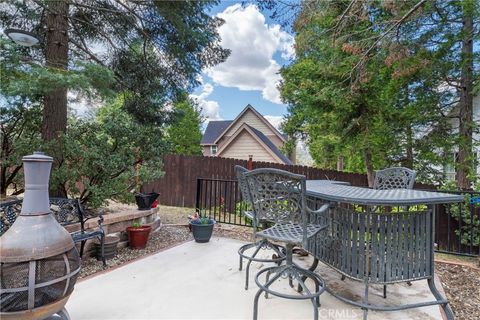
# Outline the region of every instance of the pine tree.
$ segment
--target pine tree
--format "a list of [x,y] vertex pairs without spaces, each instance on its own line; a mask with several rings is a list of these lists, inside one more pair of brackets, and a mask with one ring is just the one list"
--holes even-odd
[[[139,119],[161,121],[162,114],[158,112],[166,101],[173,100],[178,92],[190,89],[197,84],[196,77],[202,69],[224,61],[229,52],[219,46],[218,26],[223,22],[219,19],[210,17],[205,11],[218,2],[214,0],[181,2],[173,1],[157,1],[81,0],[59,0],[55,1],[37,0],[3,2],[0,23],[1,28],[19,28],[34,32],[42,39],[41,44],[31,53],[35,58],[48,67],[63,70],[72,68],[72,61],[78,60],[92,62],[110,68],[115,74],[115,81],[111,86],[117,90],[133,92],[126,103],[126,108]],[[67,88],[59,86],[44,96],[42,135],[46,141],[53,139],[66,130],[67,108]]]
[[[449,1],[379,2],[367,1],[323,1],[305,4],[295,22],[297,56],[295,62],[283,70],[282,98],[290,105],[286,128],[289,134],[301,133],[309,136],[309,146],[318,165],[332,167],[337,157],[345,157],[347,170],[366,170],[371,182],[373,168],[389,165],[404,165],[419,170],[419,178],[425,180],[438,180],[438,168],[446,162],[454,144],[459,148],[458,185],[463,189],[470,185],[473,166],[472,155],[472,132],[479,125],[472,122],[472,88],[478,86],[479,56],[472,44],[480,36],[475,31],[478,24],[479,5],[473,1]],[[448,123],[456,107],[460,112],[459,133],[454,137]]]
[[185,95],[173,105],[178,118],[167,130],[168,140],[170,144],[170,148],[173,153],[187,155],[202,155],[202,150],[200,143],[202,135],[201,131],[201,127],[203,120],[198,105]]

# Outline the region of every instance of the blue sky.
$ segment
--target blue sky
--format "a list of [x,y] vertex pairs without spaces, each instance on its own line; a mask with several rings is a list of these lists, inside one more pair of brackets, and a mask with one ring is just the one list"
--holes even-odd
[[[279,24],[269,18],[270,12],[261,12],[254,4],[246,4],[242,6],[240,1],[223,1],[208,12],[213,16],[219,16],[226,21],[219,29],[219,33],[222,39],[221,45],[231,50],[231,54],[225,62],[203,72],[199,78],[201,85],[194,90],[191,95],[198,103],[202,109],[205,118],[204,129],[209,120],[232,120],[244,109],[247,104],[251,104],[277,128],[287,110],[286,106],[281,101],[276,85],[280,79],[278,72],[282,66],[290,62],[294,54],[293,46],[294,40],[293,36],[281,28]],[[92,104],[77,97],[69,92],[70,105],[76,114],[84,116],[89,114],[88,106]]]
[[243,5],[237,1],[223,1],[217,6],[211,9],[210,15],[219,16],[225,20],[225,24],[219,28],[219,32],[222,38],[222,45],[232,51],[230,57],[223,63],[203,72],[200,80],[202,84],[192,93],[192,97],[198,101],[207,120],[234,119],[243,108],[249,103],[253,106],[276,126],[286,112],[286,106],[281,103],[276,85],[280,78],[278,71],[282,65],[288,64],[293,55],[293,36],[269,18],[269,12],[261,12],[255,5]]

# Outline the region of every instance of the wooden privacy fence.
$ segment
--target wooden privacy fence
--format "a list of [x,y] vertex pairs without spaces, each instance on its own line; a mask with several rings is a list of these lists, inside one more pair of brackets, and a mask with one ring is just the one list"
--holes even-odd
[[[160,193],[159,202],[164,205],[186,207],[195,207],[195,202],[197,183],[197,178],[220,179],[235,180],[234,165],[247,166],[247,160],[215,157],[193,156],[175,155],[171,154],[164,157],[163,170],[166,174],[161,178],[146,184],[142,186],[142,191],[147,192],[154,191]],[[260,168],[269,167],[276,168],[304,175],[309,179],[324,179],[342,181],[346,181],[355,186],[367,186],[368,184],[366,175],[362,174],[350,173],[331,170],[327,170],[298,165],[288,165],[265,162],[259,162],[253,161],[253,168]],[[422,185],[418,187],[428,188],[428,186]]]
[[[234,166],[236,165],[247,166],[247,160],[216,157],[192,156],[177,155],[169,154],[164,157],[163,170],[165,174],[163,177],[142,186],[142,191],[147,192],[153,191],[160,193],[159,202],[164,205],[186,207],[195,207],[195,201],[197,182],[197,178],[231,179],[235,179]],[[253,168],[260,168],[269,167],[276,168],[300,174],[306,175],[308,179],[323,179],[347,181],[353,185],[362,186],[368,185],[366,175],[319,169],[305,166],[293,165],[287,165],[265,162],[259,162],[253,161]]]

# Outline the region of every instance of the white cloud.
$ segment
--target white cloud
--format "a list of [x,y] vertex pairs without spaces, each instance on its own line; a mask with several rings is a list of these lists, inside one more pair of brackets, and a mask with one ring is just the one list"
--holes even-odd
[[218,102],[214,101],[202,101],[201,105],[204,116],[207,118],[207,121],[214,120],[222,120],[222,119],[219,114],[219,106]]
[[264,118],[268,121],[278,130],[280,130],[280,127],[284,119],[283,116],[277,116],[269,115],[265,115]]
[[196,101],[202,110],[202,114],[206,119],[207,124],[211,120],[223,120],[220,116],[219,111],[220,107],[217,101],[207,100],[207,97],[213,92],[214,88],[212,84],[203,82],[201,78],[197,80],[202,83],[202,92],[198,95],[191,94],[190,97]]
[[281,30],[278,24],[269,25],[265,24],[265,18],[255,5],[250,5],[243,7],[238,3],[227,8],[217,15],[226,21],[219,29],[222,46],[231,50],[231,54],[225,62],[207,70],[206,74],[211,77],[214,82],[224,87],[233,87],[243,90],[261,90],[263,98],[274,103],[281,103],[280,96],[277,86],[281,78],[279,74],[280,66],[272,57],[278,52],[286,60],[294,55],[293,44],[294,40],[291,35]]

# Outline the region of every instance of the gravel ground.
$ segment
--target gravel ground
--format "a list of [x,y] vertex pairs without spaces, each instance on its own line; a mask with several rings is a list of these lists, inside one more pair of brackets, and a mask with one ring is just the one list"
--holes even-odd
[[[141,249],[133,250],[127,247],[119,249],[117,254],[114,258],[107,260],[107,269],[123,264],[131,260],[153,253],[160,251],[182,242],[193,239],[187,227],[175,227],[163,226],[160,230],[149,239],[146,249]],[[101,261],[97,261],[93,256],[82,261],[82,267],[80,275],[80,278],[82,278],[100,271],[104,270]]]
[[436,262],[435,269],[440,278],[441,282],[456,318],[460,320],[476,320],[480,319],[480,270],[475,269],[467,266],[456,265]]

